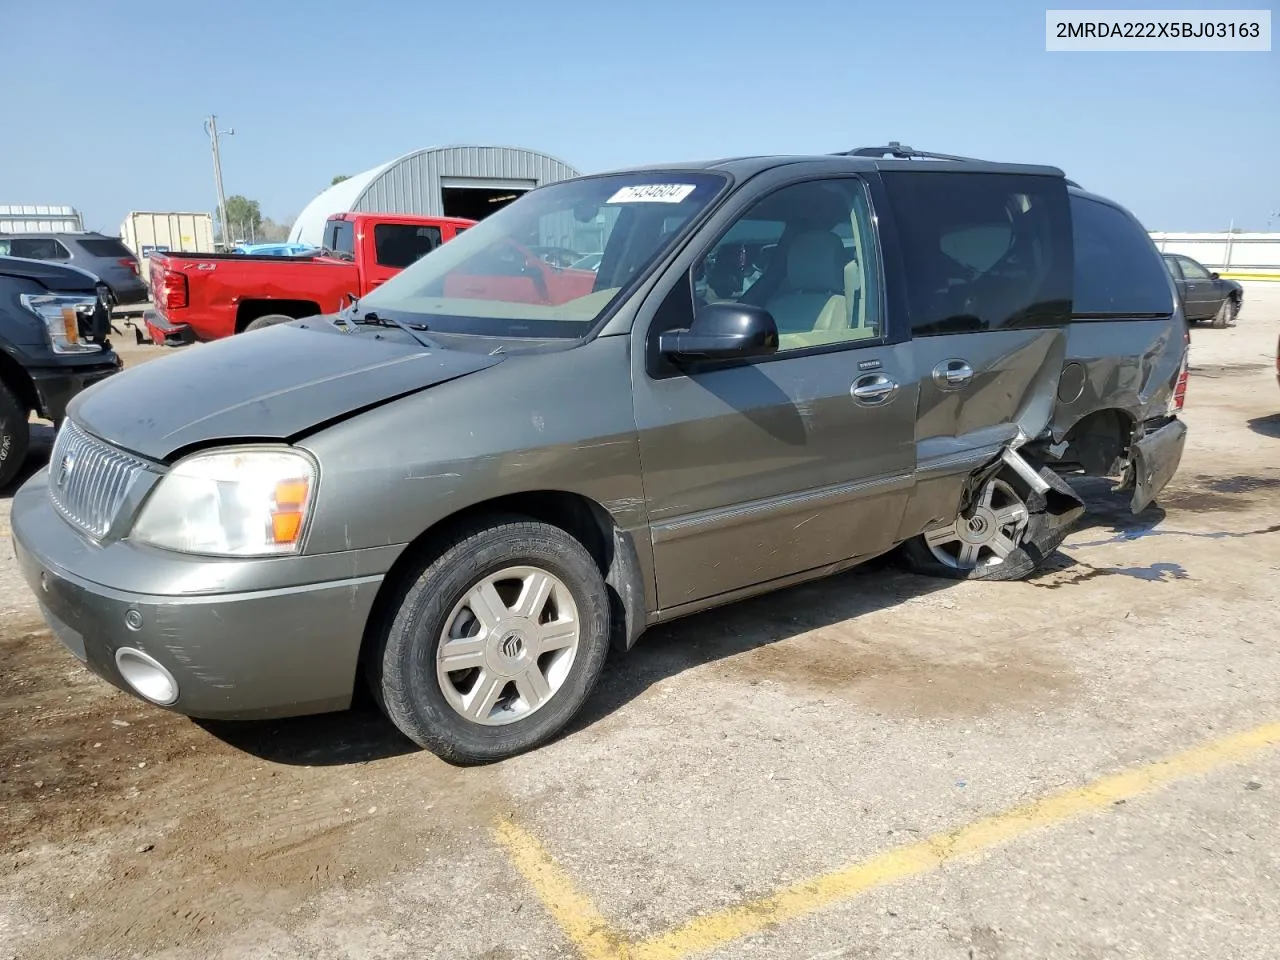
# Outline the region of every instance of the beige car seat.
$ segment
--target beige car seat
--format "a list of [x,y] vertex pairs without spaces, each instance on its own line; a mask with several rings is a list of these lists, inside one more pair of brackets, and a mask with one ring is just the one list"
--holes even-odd
[[815,346],[877,336],[876,331],[866,326],[866,311],[862,290],[862,268],[856,259],[848,261],[844,245],[835,234],[824,231],[812,231],[796,236],[788,253],[788,272],[781,291],[765,305],[777,322],[780,335],[780,349],[793,349],[806,346]]

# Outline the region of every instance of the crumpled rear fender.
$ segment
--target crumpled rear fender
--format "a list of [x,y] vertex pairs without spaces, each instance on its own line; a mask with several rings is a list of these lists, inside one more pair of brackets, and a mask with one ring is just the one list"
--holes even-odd
[[1187,427],[1181,420],[1173,419],[1167,423],[1135,439],[1131,447],[1130,468],[1120,489],[1126,489],[1131,483],[1134,491],[1131,500],[1131,508],[1134,513],[1140,512],[1156,499],[1175,474],[1181,462],[1187,435]]

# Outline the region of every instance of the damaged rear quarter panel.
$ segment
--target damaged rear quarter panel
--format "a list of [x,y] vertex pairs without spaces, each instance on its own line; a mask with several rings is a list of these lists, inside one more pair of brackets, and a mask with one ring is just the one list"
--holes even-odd
[[[1059,443],[1085,418],[1100,411],[1115,410],[1125,412],[1135,425],[1163,415],[1173,394],[1184,350],[1184,321],[1176,312],[1172,317],[1161,319],[1074,321],[1068,331],[1066,360],[1083,366],[1083,385],[1077,396],[1059,394],[1051,426],[1052,440]],[[1073,379],[1063,376],[1064,390]]]

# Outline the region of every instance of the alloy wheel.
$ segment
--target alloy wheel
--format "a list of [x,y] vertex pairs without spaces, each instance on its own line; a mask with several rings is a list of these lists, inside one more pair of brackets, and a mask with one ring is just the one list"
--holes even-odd
[[579,611],[566,584],[548,571],[534,566],[517,566],[487,575],[470,587],[449,614],[437,648],[437,680],[450,707],[467,720],[484,725],[503,725],[524,719],[550,701],[563,684],[577,655],[581,635]]
[[924,539],[934,557],[946,566],[960,570],[971,570],[980,566],[1000,564],[1021,544],[1030,517],[1025,503],[1009,483],[999,478],[987,482],[974,506],[951,523],[939,526],[925,532]]

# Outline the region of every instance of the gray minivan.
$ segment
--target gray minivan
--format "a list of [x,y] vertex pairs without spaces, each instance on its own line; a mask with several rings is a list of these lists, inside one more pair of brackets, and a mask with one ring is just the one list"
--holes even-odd
[[[403,733],[453,762],[486,762],[533,747],[559,732],[588,698],[611,646],[625,651],[649,625],[842,569],[898,548],[919,571],[959,578],[1024,577],[1055,549],[1083,507],[1061,475],[1087,472],[1119,476],[1141,511],[1173,475],[1182,454],[1187,330],[1169,275],[1144,229],[1123,208],[1075,187],[1054,167],[901,158],[901,154],[761,157],[632,170],[566,180],[531,191],[336,315],[287,322],[124,372],[76,399],[47,467],[16,494],[11,519],[21,567],[60,641],[103,678],[155,704],[198,717],[253,718],[344,709],[363,680]],[[595,272],[566,269],[551,285],[530,248],[550,245],[603,253]]]
[[149,294],[141,275],[137,258],[121,239],[92,232],[79,233],[21,233],[0,235],[0,255],[56,262],[74,266],[94,275],[108,286],[112,305],[130,305],[147,302]]

